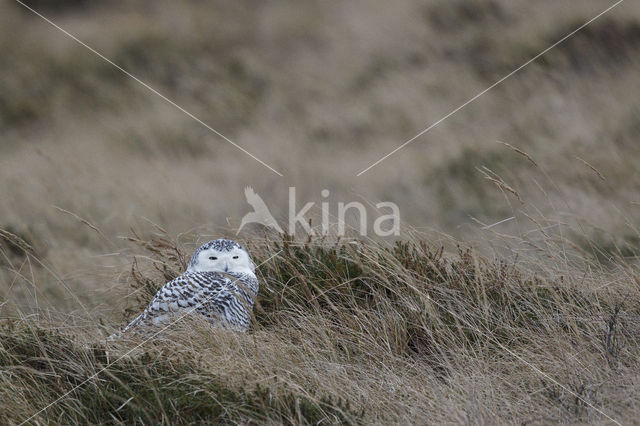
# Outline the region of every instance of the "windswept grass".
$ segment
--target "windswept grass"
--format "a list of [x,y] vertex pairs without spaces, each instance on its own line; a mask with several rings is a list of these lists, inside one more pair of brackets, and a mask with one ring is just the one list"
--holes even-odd
[[165,235],[150,239],[132,238],[147,251],[133,262],[129,282],[127,318],[113,324],[56,324],[44,319],[25,318],[2,323],[0,358],[3,420],[14,424],[33,416],[32,421],[74,423],[171,423],[218,422],[311,424],[344,423],[473,422],[509,423],[520,422],[623,422],[636,418],[640,311],[637,276],[628,270],[616,291],[599,290],[607,273],[579,273],[542,278],[553,269],[540,268],[537,274],[523,262],[491,261],[466,248],[450,254],[425,242],[400,242],[392,246],[319,240],[297,242],[290,238],[250,240],[246,243],[260,267],[261,288],[252,329],[247,335],[212,329],[205,323],[181,321],[145,342],[135,335],[108,345],[103,338],[142,308],[160,285],[184,269],[186,249]]
[[[640,3],[626,1],[480,97],[360,177],[356,174],[601,12],[603,1],[451,0],[361,0],[345,2],[118,0],[99,4],[85,0],[29,0],[29,5],[284,175],[278,176],[14,1],[0,2],[0,251],[0,424],[90,423],[461,424],[638,423],[640,400],[640,286],[638,256],[640,238],[639,85]],[[249,208],[242,191],[252,185],[278,221],[287,222],[289,186],[296,186],[297,208],[314,201],[307,218],[318,224],[324,200],[335,216],[337,203],[391,201],[399,205],[404,233],[400,242],[247,237],[248,227],[240,234],[258,264],[261,288],[250,333],[228,333],[200,323],[180,323],[146,343],[133,335],[112,344],[104,339],[137,314],[160,286],[184,270],[186,260],[199,241],[232,232]],[[147,233],[149,220],[162,228]]]

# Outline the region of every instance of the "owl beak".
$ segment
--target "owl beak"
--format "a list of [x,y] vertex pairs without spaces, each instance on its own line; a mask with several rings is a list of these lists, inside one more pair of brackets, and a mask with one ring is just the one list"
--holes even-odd
[[224,272],[228,272],[228,264],[226,261],[225,264]]

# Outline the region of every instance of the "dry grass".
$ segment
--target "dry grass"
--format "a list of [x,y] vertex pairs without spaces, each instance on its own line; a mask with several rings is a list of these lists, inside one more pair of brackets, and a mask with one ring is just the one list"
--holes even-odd
[[[361,177],[355,174],[607,7],[600,1],[424,0],[328,2],[185,2],[118,0],[101,6],[83,0],[29,1],[34,7],[286,175],[279,178],[12,1],[0,5],[0,265],[0,422],[56,423],[194,423],[200,421],[279,423],[634,423],[638,417],[640,302],[637,260],[640,237],[639,86],[640,6],[628,1]],[[259,262],[283,252],[260,268],[262,287],[252,332],[240,335],[211,330],[202,324],[178,324],[161,343],[147,342],[116,363],[110,363],[137,345],[135,340],[108,346],[103,339],[138,311],[156,288],[184,269],[184,259],[201,241],[234,233],[247,206],[242,192],[246,185],[254,187],[279,220],[287,216],[287,186],[296,186],[299,204],[317,202],[310,218],[319,223],[320,190],[329,188],[332,213],[338,201],[395,201],[402,212],[403,233],[398,242],[354,238],[305,242],[244,232],[241,237]],[[64,395],[60,401],[42,412],[37,411]]]
[[[261,288],[252,332],[245,334],[214,330],[204,323],[182,321],[146,342],[140,337],[108,345],[103,338],[124,320],[102,324],[79,317],[22,316],[3,322],[0,355],[2,370],[2,411],[5,422],[16,423],[31,417],[37,422],[92,423],[146,422],[187,423],[206,421],[309,424],[324,423],[418,423],[422,422],[517,423],[626,423],[638,417],[637,387],[640,314],[638,273],[627,267],[608,273],[595,265],[563,265],[565,274],[538,265],[536,273],[524,262],[491,261],[466,248],[453,255],[423,242],[396,243],[392,247],[354,242],[336,243],[320,240],[301,243],[286,239],[254,239],[246,242],[259,264]],[[163,235],[148,241],[137,240],[149,255],[136,258],[129,280],[127,317],[139,311],[159,287],[184,267],[185,247]]]
[[[74,232],[51,206],[59,206],[89,220],[109,235],[122,235],[140,215],[178,233],[198,226],[226,224],[227,217],[235,227],[246,208],[242,188],[250,184],[265,198],[278,218],[287,215],[287,186],[296,185],[300,200],[321,202],[320,189],[330,189],[333,203],[362,197],[370,201],[391,200],[401,207],[405,224],[434,226],[467,241],[474,217],[489,225],[514,214],[524,223],[506,223],[500,231],[518,235],[526,231],[526,214],[555,223],[575,214],[622,240],[630,233],[625,218],[638,222],[637,194],[640,189],[637,164],[637,52],[640,11],[635,3],[627,2],[360,178],[354,175],[600,11],[603,2],[538,2],[489,0],[440,2],[407,0],[326,5],[312,2],[293,9],[285,0],[258,7],[251,3],[154,2],[154,6],[123,0],[106,7],[84,7],[74,11],[44,9],[57,22],[286,175],[278,177],[36,17],[8,1],[2,5],[3,29],[0,40],[6,56],[0,76],[0,124],[5,130],[0,161],[3,226],[45,226],[53,238]],[[477,170],[485,166],[502,178],[524,201],[513,203]],[[506,142],[528,154],[538,167],[497,141]],[[585,162],[595,167],[607,180],[603,181]]]

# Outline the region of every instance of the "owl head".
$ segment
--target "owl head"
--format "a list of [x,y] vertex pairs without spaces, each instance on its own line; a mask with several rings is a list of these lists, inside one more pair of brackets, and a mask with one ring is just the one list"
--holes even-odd
[[234,241],[226,239],[216,239],[206,243],[196,250],[188,264],[187,272],[216,272],[255,273],[255,266],[246,250],[241,245]]

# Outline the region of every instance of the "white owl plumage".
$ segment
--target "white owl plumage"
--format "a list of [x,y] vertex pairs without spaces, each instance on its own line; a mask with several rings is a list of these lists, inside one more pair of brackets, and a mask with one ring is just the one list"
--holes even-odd
[[255,266],[246,250],[237,242],[226,239],[216,239],[208,242],[195,251],[184,273],[166,284],[158,291],[146,309],[128,325],[124,328],[120,334],[137,327],[159,325],[175,319],[181,315],[195,313],[203,315],[211,324],[244,331],[249,328],[253,306],[258,292],[259,285],[255,272]]

